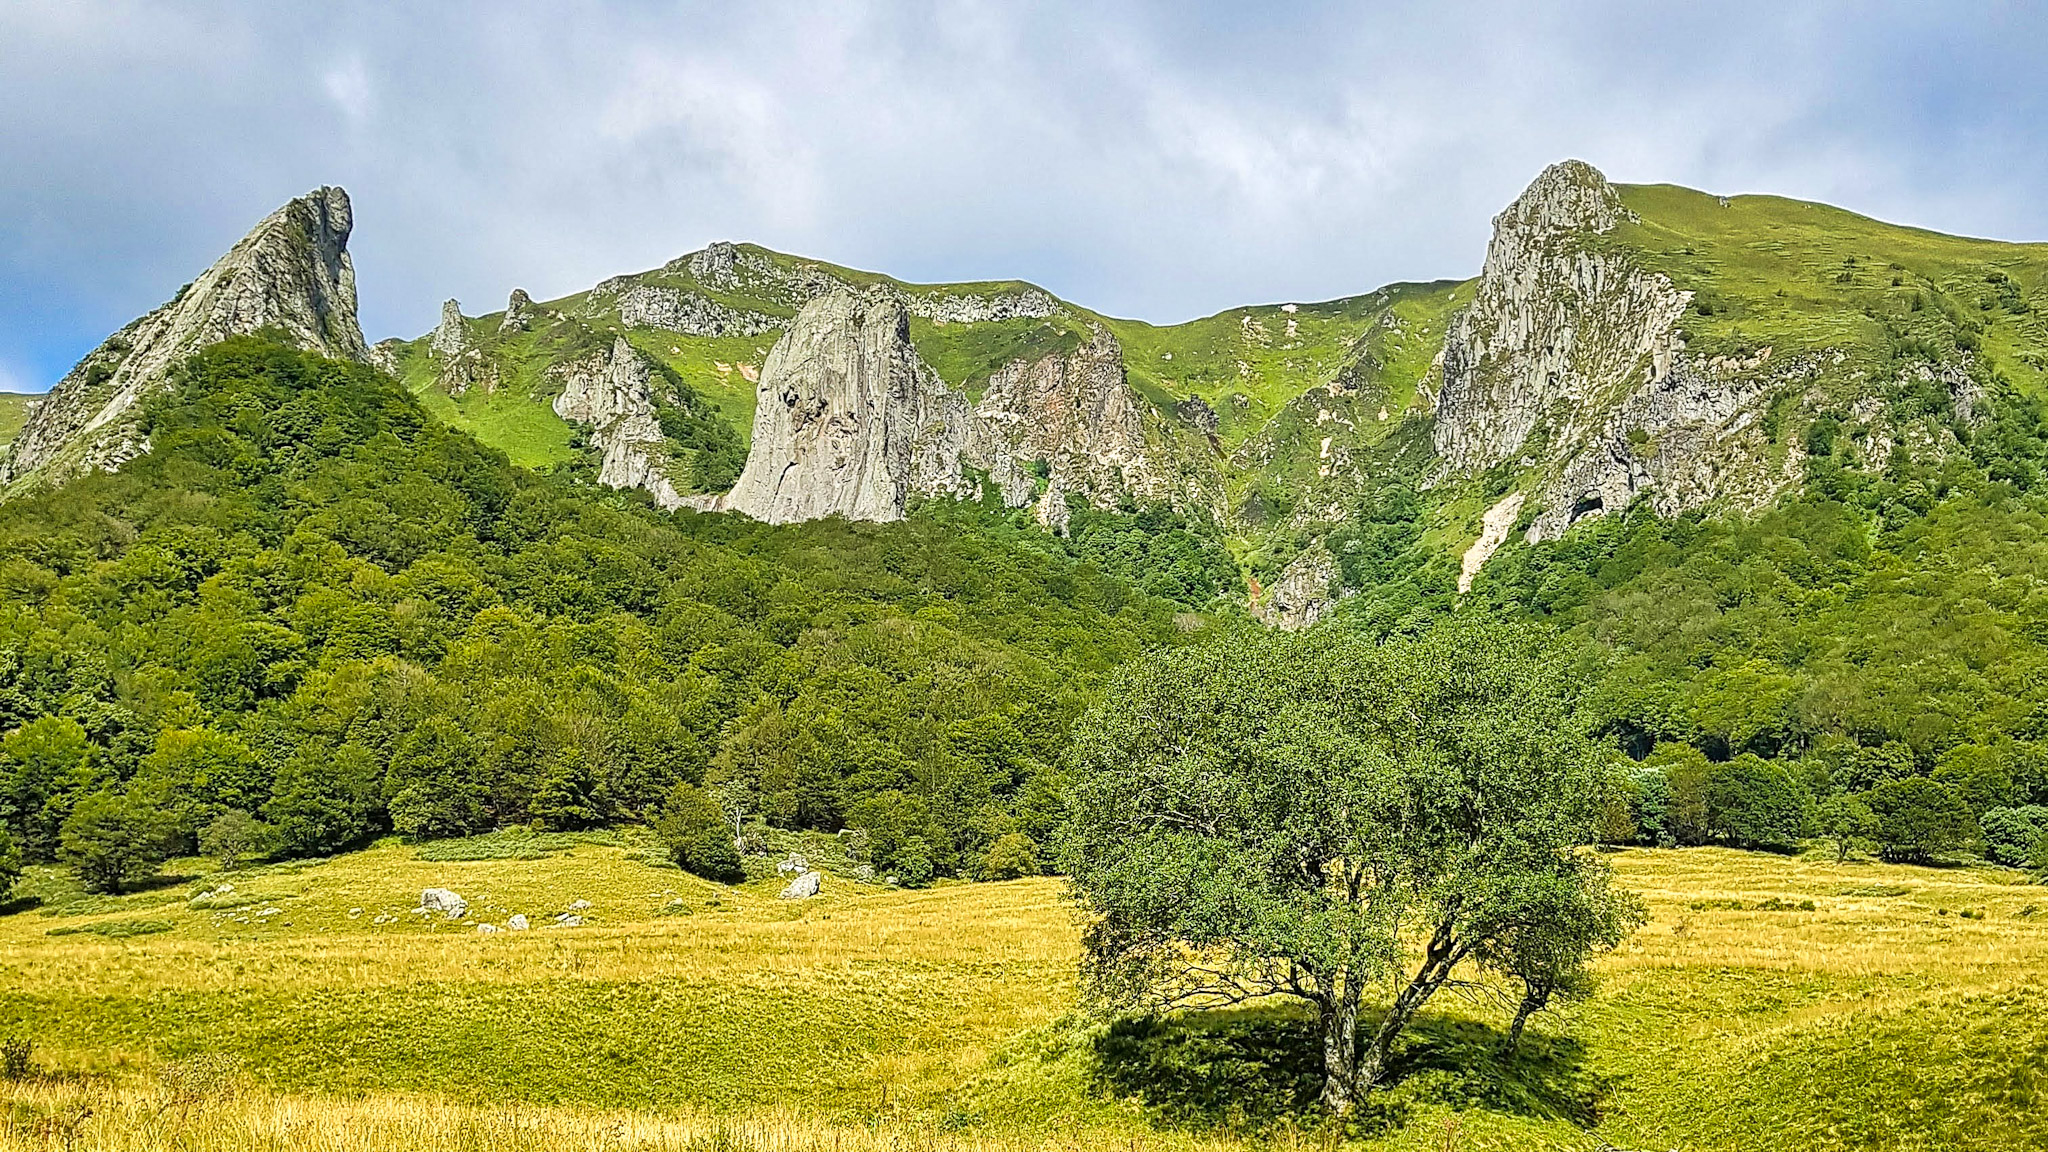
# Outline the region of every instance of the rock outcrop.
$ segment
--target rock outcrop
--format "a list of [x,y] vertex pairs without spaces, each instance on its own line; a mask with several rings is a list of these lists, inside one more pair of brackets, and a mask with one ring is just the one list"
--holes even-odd
[[1299,554],[1283,568],[1272,586],[1254,598],[1251,608],[1255,617],[1268,625],[1287,630],[1298,630],[1312,626],[1323,617],[1334,604],[1338,593],[1339,567],[1335,556],[1318,540]]
[[535,315],[535,306],[529,295],[524,289],[514,288],[511,293],[498,330],[503,334],[508,334],[531,330]]
[[598,482],[614,488],[638,488],[648,492],[663,508],[674,509],[687,503],[670,474],[671,460],[660,426],[651,383],[656,368],[621,336],[608,348],[551,365],[546,373],[562,387],[552,406],[560,417],[589,427],[590,442],[600,456]]
[[[1042,524],[1064,528],[1069,518],[1067,495],[1073,492],[1098,507],[1114,507],[1124,494],[1152,500],[1173,496],[1166,472],[1154,467],[1148,443],[1145,405],[1127,382],[1121,347],[1109,331],[1097,326],[1090,340],[1069,354],[1013,362],[993,373],[973,415],[972,463],[986,470],[1010,508],[1036,501],[1035,514]],[[1037,492],[1041,472],[1045,491]]]
[[134,426],[140,400],[168,382],[173,367],[196,351],[230,337],[271,328],[302,347],[336,358],[367,362],[372,358],[357,322],[355,276],[346,245],[352,226],[351,202],[342,188],[324,187],[288,203],[260,223],[215,264],[165,304],[121,329],[88,355],[35,406],[0,466],[0,481],[12,483],[32,473],[51,484],[92,469],[112,469],[148,449]]
[[902,518],[911,497],[961,490],[961,455],[968,445],[967,398],[949,389],[917,355],[909,339],[908,315],[899,297],[883,288],[858,295],[842,289],[808,302],[768,355],[761,372],[749,457],[735,487],[715,504],[770,523],[787,523],[838,515],[857,520],[886,521]]
[[1723,464],[1756,453],[1752,432],[1768,384],[1756,373],[1713,371],[1688,359],[1679,323],[1692,298],[1662,274],[1644,269],[1626,247],[1600,240],[1631,217],[1617,192],[1592,166],[1572,160],[1550,167],[1498,218],[1474,301],[1453,323],[1445,339],[1434,438],[1447,472],[1477,472],[1511,460],[1544,475],[1529,540],[1554,539],[1578,519],[1620,510],[1643,492],[1667,515],[1723,496]]
[[449,298],[442,306],[441,321],[429,340],[429,349],[436,366],[436,379],[450,396],[461,396],[474,386],[487,392],[495,391],[499,384],[500,374],[498,363],[472,337],[457,300]]

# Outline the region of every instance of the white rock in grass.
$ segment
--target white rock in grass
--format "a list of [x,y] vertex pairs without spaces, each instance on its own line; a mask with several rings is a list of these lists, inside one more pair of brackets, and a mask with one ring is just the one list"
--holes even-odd
[[497,933],[502,930],[494,924],[488,923],[479,923],[476,930],[480,934],[488,934]]
[[523,914],[515,914],[509,918],[506,926],[509,931],[524,931],[530,928],[528,918]]
[[818,896],[821,886],[821,874],[815,871],[808,871],[794,878],[779,894],[781,899],[790,900],[800,900]]
[[468,909],[467,901],[453,891],[443,888],[430,888],[422,890],[419,911],[438,912],[450,919],[459,919],[465,915]]

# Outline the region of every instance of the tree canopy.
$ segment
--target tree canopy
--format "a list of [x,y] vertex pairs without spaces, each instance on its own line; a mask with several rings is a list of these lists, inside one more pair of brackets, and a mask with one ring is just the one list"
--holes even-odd
[[[1602,941],[1603,918],[1559,919],[1557,909],[1601,903],[1605,864],[1588,852],[1604,760],[1580,729],[1569,672],[1537,632],[1461,616],[1411,638],[1372,641],[1243,631],[1203,647],[1157,654],[1122,668],[1074,733],[1072,811],[1061,853],[1075,896],[1092,918],[1085,937],[1089,989],[1107,1005],[1202,1007],[1273,995],[1297,997],[1315,1007],[1323,1039],[1324,1104],[1341,1112],[1385,1075],[1393,1044],[1424,1003],[1482,950],[1507,963],[1518,936],[1550,923],[1548,948],[1584,952]],[[1389,983],[1395,990],[1373,1035],[1359,1045],[1360,1008]],[[1546,955],[1553,972],[1569,965]]]

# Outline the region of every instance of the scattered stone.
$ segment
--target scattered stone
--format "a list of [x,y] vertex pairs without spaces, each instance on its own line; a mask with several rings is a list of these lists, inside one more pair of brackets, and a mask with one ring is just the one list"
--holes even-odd
[[529,920],[524,914],[514,914],[507,922],[507,929],[513,931],[524,931],[529,929]]
[[793,879],[779,894],[779,898],[786,900],[799,900],[812,898],[818,895],[821,887],[821,874],[814,871],[807,871]]
[[430,913],[441,913],[449,919],[460,919],[466,914],[468,907],[466,900],[454,892],[444,888],[429,888],[422,891],[420,899],[420,907],[414,911]]
[[491,934],[500,932],[501,930],[497,925],[489,923],[479,923],[476,927],[478,934]]
[[358,918],[362,915],[364,910],[359,907],[349,909],[348,917],[352,919]]
[[577,899],[567,906],[568,912],[579,912],[590,908],[594,905],[589,901],[584,899]]
[[777,864],[777,871],[779,875],[799,875],[811,870],[806,857],[799,853],[792,852],[787,859]]
[[554,918],[555,925],[562,927],[574,927],[581,926],[586,922],[583,917],[574,913],[564,912]]

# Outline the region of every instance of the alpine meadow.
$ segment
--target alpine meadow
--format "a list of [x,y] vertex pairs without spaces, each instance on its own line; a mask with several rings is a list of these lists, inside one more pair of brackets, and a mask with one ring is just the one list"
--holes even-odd
[[329,184],[281,205],[164,303],[110,334],[43,395],[0,397],[0,1152],[601,1152],[1085,1152],[1089,1150],[1999,1150],[2048,1143],[2048,244],[1960,238],[1803,200],[1624,182],[1568,159],[1533,172],[1456,274],[1162,324],[1110,315],[1018,278],[925,284],[748,243],[718,241],[559,296],[516,288],[483,310],[449,298],[432,330],[368,340],[356,273],[357,199]]

